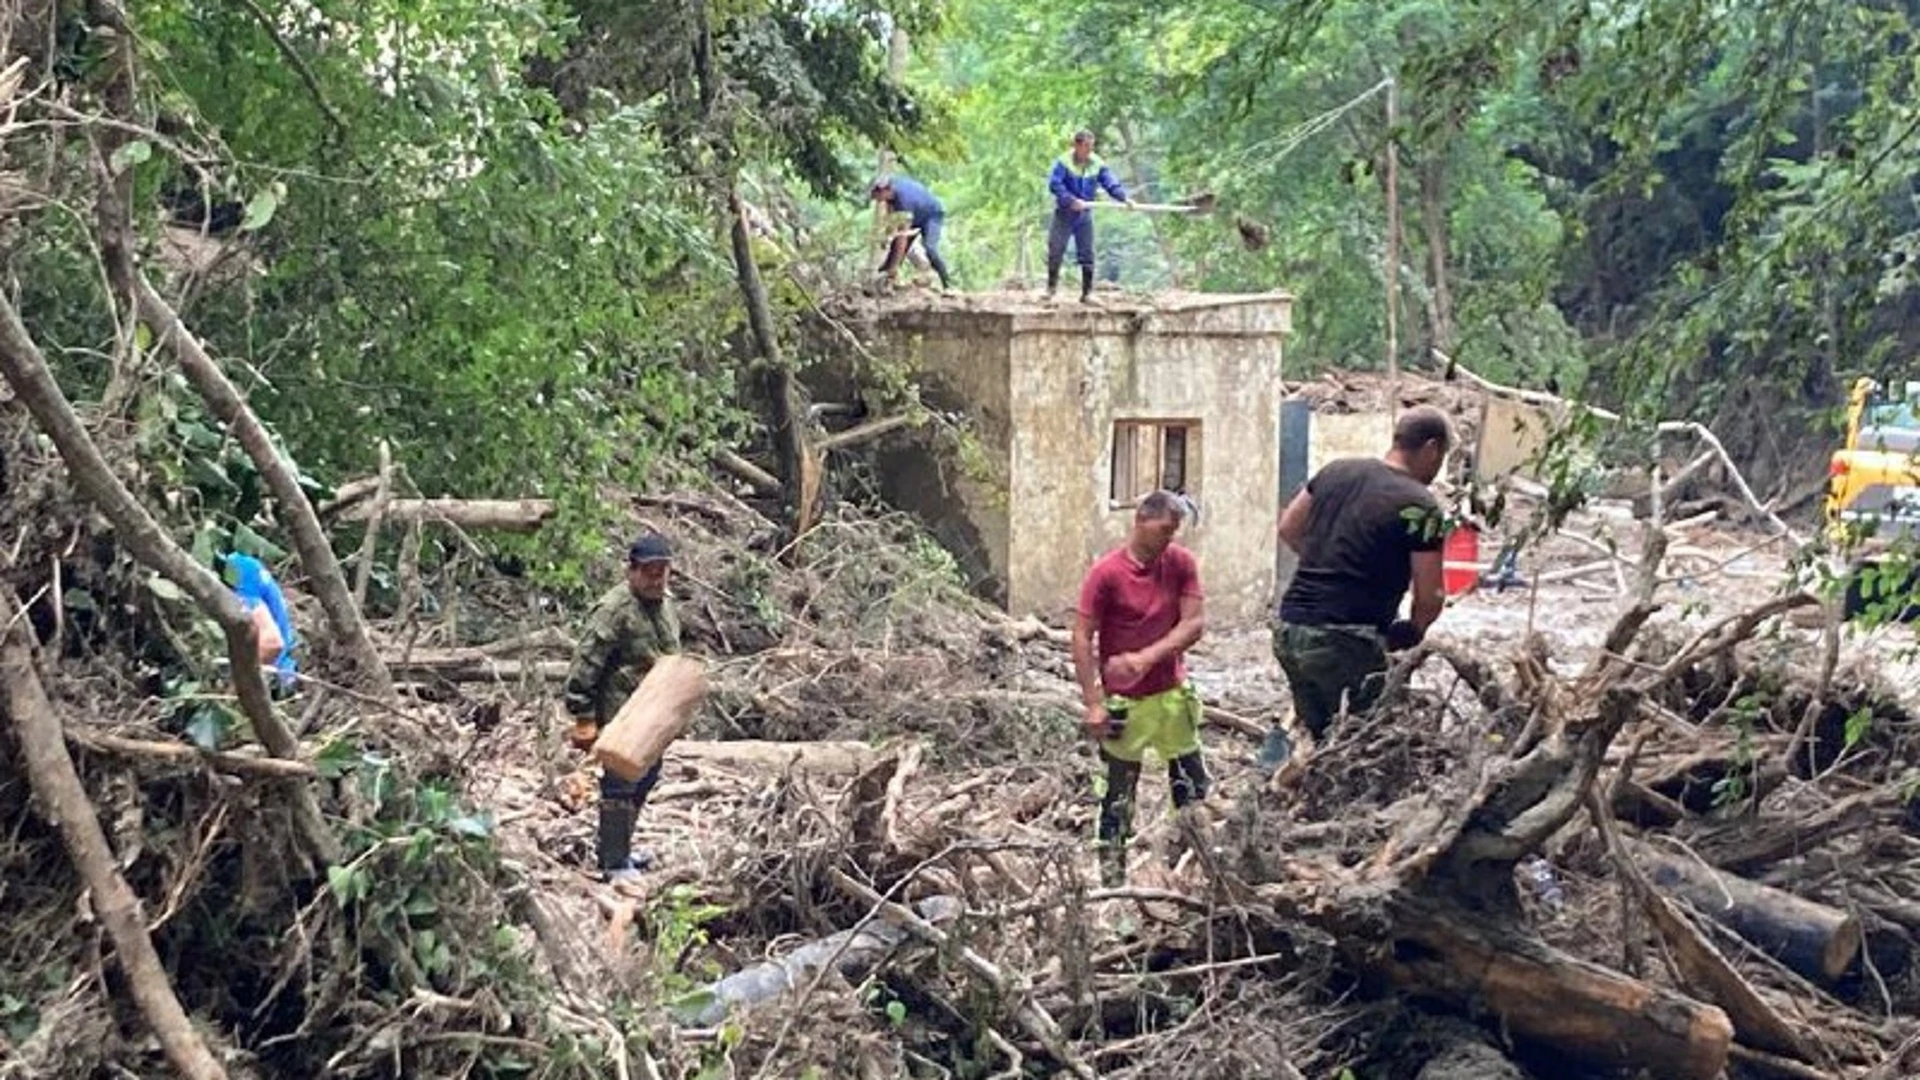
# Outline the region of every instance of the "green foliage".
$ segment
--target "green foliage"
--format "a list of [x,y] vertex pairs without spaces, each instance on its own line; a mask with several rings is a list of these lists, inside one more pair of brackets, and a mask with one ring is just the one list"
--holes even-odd
[[1765,696],[1757,693],[1747,693],[1736,699],[1728,713],[1735,729],[1736,741],[1728,763],[1728,772],[1713,784],[1713,805],[1717,808],[1736,806],[1752,791],[1751,782],[1756,764],[1755,751],[1755,734],[1760,721],[1766,714],[1769,702]]

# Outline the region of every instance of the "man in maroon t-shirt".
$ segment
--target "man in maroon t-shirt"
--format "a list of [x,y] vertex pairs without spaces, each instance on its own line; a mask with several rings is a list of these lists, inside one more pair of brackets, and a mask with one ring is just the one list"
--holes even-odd
[[1158,490],[1140,500],[1127,542],[1095,562],[1082,584],[1072,640],[1074,664],[1085,707],[1083,725],[1089,736],[1098,740],[1107,772],[1097,829],[1104,881],[1110,886],[1125,881],[1125,846],[1131,831],[1131,811],[1145,752],[1150,749],[1167,762],[1174,805],[1181,808],[1204,798],[1208,785],[1198,732],[1202,707],[1187,680],[1182,654],[1201,638],[1204,628],[1203,595],[1196,561],[1190,551],[1172,542],[1190,506],[1183,497]]

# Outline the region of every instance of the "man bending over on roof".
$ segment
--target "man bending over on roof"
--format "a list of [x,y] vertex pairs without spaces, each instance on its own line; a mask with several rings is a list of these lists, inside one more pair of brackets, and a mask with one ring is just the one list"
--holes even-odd
[[888,252],[878,272],[885,276],[889,285],[893,283],[900,264],[905,261],[917,233],[929,264],[938,276],[943,290],[951,288],[949,272],[939,249],[939,244],[944,221],[944,205],[927,187],[905,176],[883,176],[875,180],[870,188],[870,197],[887,212],[910,215],[909,230],[893,234],[889,240]]

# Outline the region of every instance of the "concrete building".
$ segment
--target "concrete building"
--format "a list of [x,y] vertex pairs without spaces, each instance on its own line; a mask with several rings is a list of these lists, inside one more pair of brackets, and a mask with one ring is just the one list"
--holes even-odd
[[1272,598],[1280,476],[1278,431],[1283,342],[1290,329],[1291,296],[1279,292],[1250,295],[1187,294],[1104,298],[1104,307],[1040,303],[1033,295],[1009,293],[892,300],[873,316],[886,355],[906,363],[931,407],[967,416],[970,440],[899,440],[878,453],[882,494],[926,522],[985,594],[1015,613],[1059,620],[1071,612],[1085,568],[1124,537],[1138,496],[1161,485],[1185,491],[1199,503],[1201,516],[1182,536],[1199,557],[1212,613],[1232,621],[1262,618]]

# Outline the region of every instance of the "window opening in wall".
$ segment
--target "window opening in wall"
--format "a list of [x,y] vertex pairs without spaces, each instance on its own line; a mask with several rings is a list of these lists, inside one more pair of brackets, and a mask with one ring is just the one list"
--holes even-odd
[[1133,507],[1140,498],[1158,487],[1198,497],[1198,455],[1200,440],[1200,424],[1193,420],[1121,420],[1114,424],[1112,450],[1109,501],[1114,508]]

